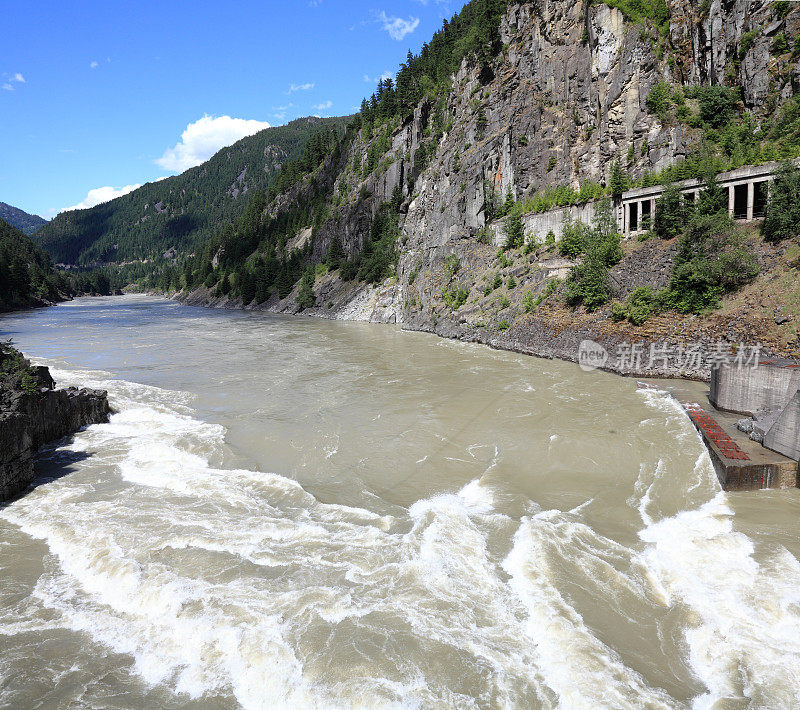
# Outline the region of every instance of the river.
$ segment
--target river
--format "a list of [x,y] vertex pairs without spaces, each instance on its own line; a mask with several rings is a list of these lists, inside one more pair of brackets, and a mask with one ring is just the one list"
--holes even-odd
[[798,707],[800,701],[800,491],[725,494],[695,430],[676,403],[659,391],[638,391],[635,380],[385,326],[200,309],[146,296],[78,299],[58,306],[0,317],[0,331],[35,361],[49,365],[58,384],[107,388],[114,413],[108,425],[93,426],[44,452],[38,465],[39,485],[22,498],[0,507],[0,707],[185,708],[363,707],[482,708]]

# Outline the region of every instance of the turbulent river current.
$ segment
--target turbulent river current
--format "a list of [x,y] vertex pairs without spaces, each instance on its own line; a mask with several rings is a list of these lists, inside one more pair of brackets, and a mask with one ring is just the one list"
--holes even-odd
[[0,331],[36,362],[48,365],[59,384],[107,388],[114,413],[109,424],[93,426],[42,452],[36,488],[0,509],[0,707],[184,708],[369,707],[460,708],[789,708],[800,704],[800,491],[724,494],[697,434],[674,400],[657,391],[638,391],[634,380],[383,326],[197,309],[142,295],[73,302],[0,318]]

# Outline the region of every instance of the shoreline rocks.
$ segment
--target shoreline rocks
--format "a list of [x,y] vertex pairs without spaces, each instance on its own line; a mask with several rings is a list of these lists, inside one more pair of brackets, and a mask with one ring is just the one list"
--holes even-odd
[[34,464],[36,455],[41,446],[74,433],[88,425],[107,422],[110,411],[106,391],[76,388],[54,389],[55,384],[46,367],[32,367],[13,349],[3,346],[0,364],[6,364],[13,359],[15,365],[22,363],[23,369],[9,373],[8,368],[4,368],[4,377],[0,385],[0,502],[9,500],[25,490],[35,479]]

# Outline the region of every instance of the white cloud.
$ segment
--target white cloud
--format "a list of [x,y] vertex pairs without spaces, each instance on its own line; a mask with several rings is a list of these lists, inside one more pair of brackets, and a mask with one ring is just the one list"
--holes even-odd
[[380,81],[384,81],[387,79],[393,78],[393,74],[389,71],[385,71],[378,77],[371,77],[365,73],[363,78],[366,83],[372,83],[376,84]]
[[82,201],[75,205],[60,209],[59,213],[70,210],[85,209],[104,203],[129,193],[142,186],[139,183],[118,188],[107,186],[96,188],[89,191],[86,197]]
[[276,121],[283,122],[286,120],[289,109],[293,108],[294,104],[290,102],[289,104],[278,106],[273,106],[272,109],[273,113],[271,115]]
[[415,31],[420,22],[419,18],[411,17],[407,19],[403,19],[399,17],[388,16],[383,10],[375,16],[377,21],[381,23],[383,30],[387,31],[392,39],[400,41],[407,35]]
[[92,68],[93,69],[98,67],[99,65],[100,64],[96,61],[92,61],[90,64],[90,68]]
[[327,109],[331,108],[333,104],[332,101],[329,100],[324,102],[317,105],[312,106],[313,109],[319,111],[327,110]]
[[204,162],[222,148],[232,144],[244,137],[252,135],[271,126],[266,122],[236,118],[225,115],[217,117],[205,115],[200,119],[187,125],[181,136],[181,140],[172,148],[167,149],[162,156],[153,162],[168,171],[179,173]]
[[14,83],[26,83],[26,80],[20,72],[17,72],[12,75],[4,74],[3,76],[7,79],[2,85],[2,89],[9,91],[14,91]]
[[298,85],[296,84],[292,84],[289,89],[286,93],[291,94],[300,91],[307,91],[313,89],[316,83],[310,82],[302,84]]

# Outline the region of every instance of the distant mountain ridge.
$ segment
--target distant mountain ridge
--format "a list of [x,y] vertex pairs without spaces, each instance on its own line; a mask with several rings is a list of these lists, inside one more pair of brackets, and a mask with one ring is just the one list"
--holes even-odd
[[312,135],[324,128],[341,130],[349,118],[326,118],[308,117],[294,120],[286,125],[268,128],[220,150],[206,162],[179,175],[147,184],[128,194],[92,208],[61,213],[37,232],[35,239],[57,263],[76,264],[116,263],[158,257],[166,253],[184,253],[203,243],[224,224],[242,215],[253,192],[268,189],[284,164],[301,156]]
[[37,215],[30,214],[20,209],[6,203],[0,201],[0,218],[17,229],[30,236],[48,221]]

